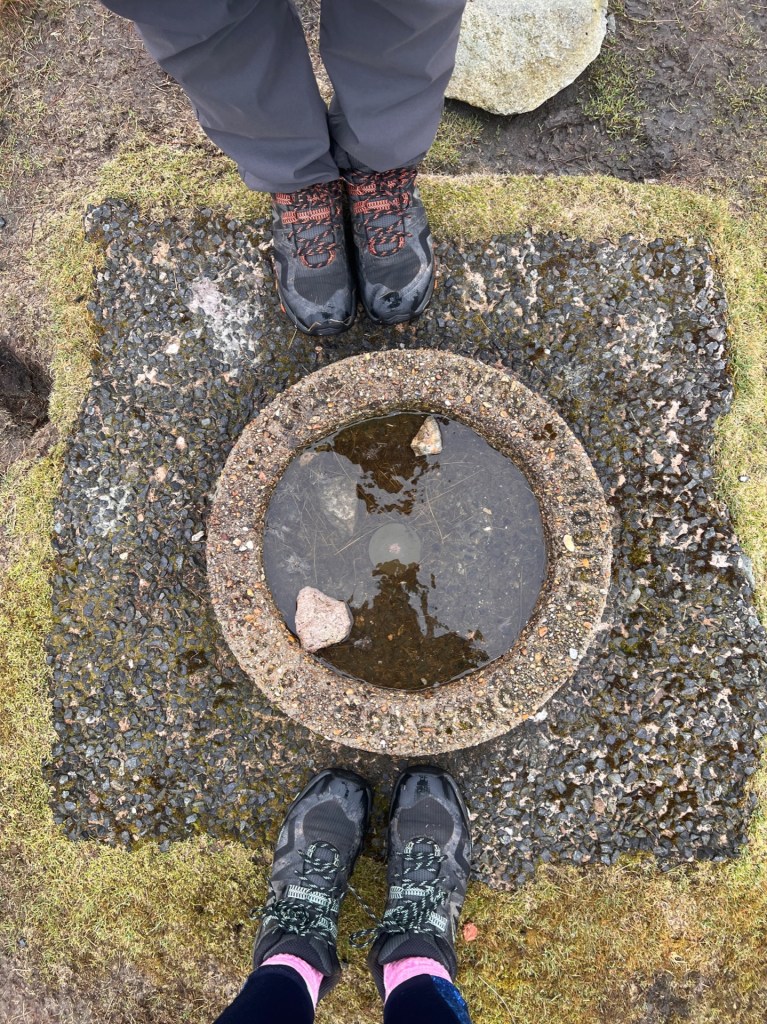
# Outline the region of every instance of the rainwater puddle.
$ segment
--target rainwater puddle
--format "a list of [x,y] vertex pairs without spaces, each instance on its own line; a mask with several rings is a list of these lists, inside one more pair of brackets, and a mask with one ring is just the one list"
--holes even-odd
[[292,461],[275,489],[268,509],[264,537],[264,567],[272,595],[289,628],[294,631],[297,594],[306,585],[349,604],[355,621],[347,641],[324,649],[319,657],[335,669],[382,687],[417,690],[448,682],[482,666],[509,650],[533,612],[546,574],[546,546],[538,503],[521,471],[468,426],[437,416],[443,446],[440,455],[416,455],[410,444],[427,415],[403,412],[359,422],[317,442]]

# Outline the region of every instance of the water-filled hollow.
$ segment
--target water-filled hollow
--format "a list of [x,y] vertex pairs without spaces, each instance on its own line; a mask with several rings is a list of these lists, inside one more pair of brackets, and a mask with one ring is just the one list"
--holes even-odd
[[510,649],[533,613],[546,575],[547,561],[545,534],[538,502],[524,473],[469,426],[443,416],[435,416],[443,440],[440,454],[417,455],[410,444],[426,418],[426,413],[401,412],[357,422],[317,441],[294,458],[274,489],[265,519],[263,553],[265,576],[276,605],[290,630],[295,630],[296,595],[307,585],[348,603],[354,622],[349,638],[319,652],[318,657],[338,671],[382,687],[416,690],[445,684],[491,662]]

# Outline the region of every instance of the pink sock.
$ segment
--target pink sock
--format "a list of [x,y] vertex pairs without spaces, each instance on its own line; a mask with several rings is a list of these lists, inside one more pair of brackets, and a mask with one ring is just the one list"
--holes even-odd
[[385,1000],[396,987],[413,977],[424,974],[441,978],[452,983],[450,975],[446,968],[436,960],[424,957],[409,957],[384,965],[384,976]]
[[310,964],[299,957],[287,954],[277,954],[263,961],[260,967],[281,965],[289,967],[295,971],[305,983],[314,1006],[316,1008],[319,995],[319,991],[324,975]]

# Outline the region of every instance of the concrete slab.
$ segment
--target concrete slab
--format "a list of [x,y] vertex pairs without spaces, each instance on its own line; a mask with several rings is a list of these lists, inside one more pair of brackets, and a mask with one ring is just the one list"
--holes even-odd
[[556,235],[499,237],[480,245],[441,244],[440,279],[432,309],[414,326],[382,332],[362,321],[332,349],[299,335],[282,319],[272,290],[264,224],[244,225],[204,210],[194,224],[141,222],[134,210],[113,202],[88,215],[89,233],[107,244],[106,268],[97,280],[93,311],[104,332],[91,390],[67,459],[55,525],[54,625],[50,639],[53,719],[58,738],[48,772],[55,815],[70,836],[130,844],[152,836],[166,843],[198,830],[252,842],[274,832],[289,796],[316,769],[339,761],[366,772],[379,788],[378,825],[399,760],[352,752],[321,740],[257,697],[220,636],[205,588],[204,543],[212,490],[230,449],[256,410],[299,377],[342,356],[389,347],[438,347],[510,368],[557,409],[589,453],[614,513],[612,581],[602,629],[575,677],[536,716],[502,739],[439,759],[461,779],[473,812],[479,877],[499,886],[527,877],[537,859],[612,862],[622,851],[652,850],[662,863],[731,856],[744,842],[751,804],[744,792],[765,727],[765,635],[754,613],[746,560],[715,492],[710,456],[714,423],[732,398],[727,365],[726,303],[707,246],[680,239],[585,242]]

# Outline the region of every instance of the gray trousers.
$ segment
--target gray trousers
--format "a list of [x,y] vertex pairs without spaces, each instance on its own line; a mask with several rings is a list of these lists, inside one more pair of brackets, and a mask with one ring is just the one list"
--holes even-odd
[[339,177],[339,168],[358,167],[379,171],[419,163],[436,135],[446,87],[453,69],[465,0],[321,0],[320,52],[335,92],[329,112],[318,91],[300,21],[290,0],[104,0],[107,8],[134,21],[151,55],[179,83],[194,105],[200,124],[213,142],[235,160],[248,187],[266,192],[287,192]]

